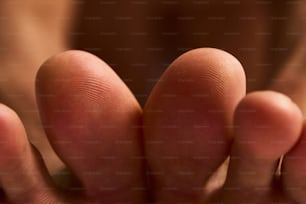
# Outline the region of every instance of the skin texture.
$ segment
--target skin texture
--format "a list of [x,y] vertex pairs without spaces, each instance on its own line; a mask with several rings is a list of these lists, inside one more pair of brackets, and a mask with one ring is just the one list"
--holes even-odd
[[[50,177],[38,152],[28,142],[22,123],[16,114],[4,105],[0,105],[0,130],[1,134],[0,163],[0,178],[5,194],[3,199],[14,203],[26,202],[31,203],[116,203],[120,202],[143,203],[149,202],[164,203],[234,203],[249,202],[252,196],[252,203],[303,203],[305,198],[303,192],[303,184],[293,179],[305,176],[296,171],[297,162],[304,162],[303,151],[303,120],[301,110],[287,97],[279,93],[268,91],[252,93],[244,96],[244,86],[245,78],[240,63],[230,54],[214,49],[197,49],[183,55],[172,63],[156,85],[143,112],[131,93],[114,72],[102,61],[91,54],[79,51],[69,51],[56,55],[44,63],[38,72],[36,85],[38,102],[44,127],[53,148],[70,170],[79,183],[67,183],[65,188],[60,188]],[[212,173],[220,166],[229,153],[231,157],[228,174],[224,186],[212,194],[205,194],[203,190]],[[277,164],[283,154],[284,158],[280,173],[276,174]],[[296,192],[295,188],[302,189]]]
[[[217,200],[223,200],[227,203],[238,203],[250,201],[250,197],[252,197],[252,202],[257,203],[269,203],[280,202],[291,203],[290,199],[282,191],[282,186],[279,184],[275,185],[273,181],[283,179],[284,174],[276,176],[276,171],[280,157],[288,152],[297,142],[299,138],[303,124],[302,114],[296,105],[289,99],[278,93],[267,91],[265,92],[255,92],[248,95],[241,101],[236,110],[234,123],[235,129],[235,140],[232,147],[230,164],[227,179],[222,190]],[[286,160],[283,165],[287,165]]]
[[[2,149],[2,162],[0,180],[6,194],[3,198],[13,203],[72,202],[123,202],[144,203],[147,198],[159,202],[204,202],[216,201],[226,203],[248,202],[249,197],[255,197],[254,203],[305,203],[303,164],[304,160],[304,130],[301,136],[302,123],[301,114],[294,104],[284,97],[271,92],[259,93],[245,97],[238,107],[233,125],[233,113],[238,102],[243,96],[245,89],[244,83],[245,79],[240,64],[228,54],[211,49],[202,49],[189,52],[175,61],[159,80],[162,71],[175,57],[189,49],[201,46],[207,46],[223,48],[237,56],[244,66],[247,77],[247,89],[270,88],[284,93],[293,99],[305,113],[304,55],[305,35],[303,23],[305,8],[301,2],[283,1],[272,1],[268,4],[256,1],[246,1],[238,5],[223,1],[215,1],[210,4],[200,6],[192,1],[182,1],[177,5],[170,5],[156,1],[152,4],[137,5],[128,1],[98,7],[102,1],[88,1],[83,5],[90,14],[79,17],[89,25],[88,29],[102,29],[94,32],[95,37],[76,32],[71,34],[79,37],[79,47],[96,52],[111,64],[132,90],[143,106],[152,86],[156,85],[148,100],[143,114],[133,95],[107,65],[89,54],[77,52],[64,53],[51,58],[39,71],[37,83],[37,95],[44,127],[53,146],[49,147],[39,120],[33,89],[35,75],[39,65],[50,55],[65,49],[70,22],[71,1],[53,1],[49,4],[30,1],[2,1],[0,9],[1,17],[6,20],[1,22],[2,32],[0,36],[1,47],[7,50],[0,55],[2,66],[0,78],[2,101],[18,112],[22,123],[13,111],[4,106],[0,107]],[[229,173],[224,187],[211,198],[201,192],[209,177],[231,151],[231,157]],[[53,174],[64,166],[53,152],[53,148],[77,178],[79,184],[65,183],[67,191],[63,191],[54,184],[44,166]],[[285,154],[280,171],[274,176],[278,159]],[[27,136],[42,154],[44,162],[28,142]],[[166,27],[156,21],[156,16],[170,21]],[[246,108],[260,112],[262,116],[242,111]],[[99,12],[97,16],[87,7],[88,2]],[[94,19],[104,19],[100,27]],[[289,19],[287,24],[282,23],[282,19]],[[206,129],[206,135],[198,129]],[[133,15],[131,21],[125,17]],[[146,27],[148,20],[151,26]],[[241,195],[241,188],[245,194]]]
[[111,3],[98,0],[86,1],[80,4],[76,1],[66,0],[48,0],[41,2],[35,0],[17,1],[4,0],[0,5],[0,14],[4,20],[0,22],[3,31],[0,35],[0,46],[6,50],[0,53],[1,64],[0,85],[0,94],[1,102],[8,105],[16,111],[21,118],[29,135],[31,141],[41,152],[47,163],[49,171],[54,174],[64,166],[56,157],[47,140],[40,122],[35,100],[34,87],[35,75],[40,65],[49,57],[70,47],[87,50],[95,54],[107,62],[130,88],[143,108],[151,90],[169,64],[178,56],[190,49],[201,47],[216,47],[227,51],[237,57],[242,64],[247,76],[246,82],[248,91],[266,88],[282,92],[289,96],[304,110],[304,81],[303,56],[305,44],[304,13],[305,7],[303,2],[281,1],[260,2],[253,0],[243,2],[237,4],[221,0],[217,0],[209,3],[184,0],[177,4],[161,1],[154,1],[139,3],[132,1],[115,1]]
[[[245,94],[245,82],[244,73],[240,63],[230,55],[224,52],[211,49],[199,49],[183,55],[173,62],[163,75],[151,94],[147,104],[144,109],[144,121],[145,145],[147,157],[149,161],[149,165],[153,173],[152,178],[154,181],[153,185],[155,190],[154,194],[156,198],[163,203],[182,202],[199,202],[203,193],[203,183],[205,183],[210,175],[228,155],[232,135],[230,135],[229,126],[233,116],[234,109],[238,102]],[[217,59],[224,59],[221,61]]]
[[144,166],[142,156],[140,123],[142,111],[132,94],[111,69],[105,63],[91,55],[80,52],[68,52],[57,56],[45,63],[40,70],[37,77],[37,90],[40,109],[45,110],[42,114],[42,120],[46,129],[48,137],[57,153],[74,172],[81,182],[85,189],[84,193],[92,199],[112,203],[128,200],[134,203],[144,199],[142,190],[134,190],[144,188]]

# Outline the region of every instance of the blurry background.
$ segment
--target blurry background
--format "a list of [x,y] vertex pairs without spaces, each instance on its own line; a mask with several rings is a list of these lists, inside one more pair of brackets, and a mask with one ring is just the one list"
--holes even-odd
[[111,65],[125,82],[143,105],[149,92],[164,70],[176,57],[188,50],[200,47],[214,47],[226,50],[240,60],[246,70],[248,90],[252,90],[265,88],[270,80],[281,68],[299,43],[304,32],[305,17],[301,11],[301,1],[251,0],[246,1],[230,0],[134,0],[128,1],[112,0],[75,1],[79,9],[75,26],[70,36],[73,41],[73,48],[86,50],[97,55]]

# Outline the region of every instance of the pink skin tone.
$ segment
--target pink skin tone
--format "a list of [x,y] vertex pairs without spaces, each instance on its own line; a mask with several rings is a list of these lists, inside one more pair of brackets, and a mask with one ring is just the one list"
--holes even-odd
[[[107,64],[91,54],[79,51],[70,51],[55,55],[43,64],[36,75],[37,69],[48,57],[62,51],[68,46],[67,35],[70,29],[73,10],[71,0],[57,0],[43,3],[30,0],[18,1],[4,1],[0,3],[0,15],[7,20],[0,22],[4,30],[0,36],[0,45],[8,50],[0,54],[2,65],[0,80],[1,102],[7,105],[0,105],[0,181],[5,194],[1,199],[14,203],[60,203],[145,203],[149,199],[159,203],[272,203],[306,203],[305,188],[305,126],[302,115],[305,111],[305,79],[304,58],[305,32],[300,24],[304,22],[304,4],[293,4],[288,1],[277,2],[277,11],[255,1],[247,1],[237,5],[229,4],[223,1],[215,1],[208,5],[199,5],[186,0],[174,7],[155,1],[151,4],[135,5],[129,1],[97,7],[102,2],[93,0],[85,8],[82,19],[88,24],[88,16],[98,16],[109,21],[91,21],[85,32],[100,33],[99,41],[93,37],[91,42],[79,35],[79,46],[87,48],[102,47],[96,53],[112,65],[116,73]],[[195,49],[184,54],[174,61],[161,76],[161,69],[149,70],[150,66],[158,68],[161,62],[166,63],[164,57],[173,59],[184,47],[209,46],[222,48],[239,57],[244,70],[238,60],[226,52],[214,49]],[[148,14],[169,19],[169,28],[150,20],[150,27],[146,28]],[[211,180],[211,175],[230,154],[229,169],[223,166],[221,178]],[[134,20],[123,24],[112,23],[113,15],[132,16]],[[272,89],[283,93],[287,96],[271,91],[261,91],[245,95],[246,90],[255,90],[261,88]],[[288,24],[284,25],[274,19],[280,13],[288,18]],[[60,170],[65,164],[74,176]],[[158,54],[153,50],[163,46],[169,47]],[[156,38],[148,40],[143,32],[148,32]],[[134,51],[122,53],[119,48],[127,48]],[[119,33],[129,33],[130,41]],[[154,83],[154,89],[150,92],[147,87]],[[119,35],[106,35],[111,30]],[[278,48],[285,49],[289,52],[277,52]],[[35,75],[36,79],[36,102],[34,90]],[[148,65],[147,69],[134,65]],[[179,28],[179,35],[166,36],[178,32]],[[252,16],[256,16],[256,21],[252,21]],[[184,40],[178,40],[181,35]]]
[[[300,156],[303,152],[303,120],[301,111],[290,99],[283,95],[272,91],[254,92],[245,96],[244,73],[240,63],[228,53],[214,49],[197,49],[184,54],[172,63],[156,85],[142,111],[134,97],[117,75],[101,60],[90,54],[78,51],[68,51],[53,57],[43,64],[38,73],[36,82],[38,103],[45,130],[54,150],[80,181],[81,186],[72,186],[64,191],[52,182],[37,151],[32,148],[28,141],[22,124],[14,112],[5,106],[0,107],[1,136],[0,163],[1,174],[0,179],[8,200],[14,203],[27,202],[32,203],[53,202],[88,203],[92,202],[103,203],[146,203],[148,192],[154,201],[160,203],[212,203],[216,202],[231,203],[247,202],[251,197],[253,203],[271,203],[275,202],[292,203],[304,203],[306,198],[303,193],[303,174],[296,172],[296,166],[305,158]],[[223,187],[211,195],[204,194],[203,188],[212,172],[221,164],[230,153],[231,157],[227,178]],[[284,161],[281,168],[281,174],[276,177],[277,162],[284,154]],[[146,173],[145,169],[146,163],[149,168],[150,188],[145,177]],[[284,181],[277,186],[273,185],[275,178]],[[296,188],[300,191],[291,190]]]

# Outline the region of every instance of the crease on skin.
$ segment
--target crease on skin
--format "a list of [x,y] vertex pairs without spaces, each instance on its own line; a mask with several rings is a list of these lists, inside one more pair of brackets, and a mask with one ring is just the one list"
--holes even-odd
[[211,195],[218,190],[224,185],[226,178],[229,165],[230,160],[229,156],[218,168],[215,172],[213,172],[211,176],[208,178],[207,182],[204,187],[204,195],[206,196]]
[[[242,72],[239,68],[240,64],[235,62],[230,55],[222,51],[217,51],[214,49],[200,49],[189,53],[184,54],[174,61],[166,71],[162,77],[161,81],[151,94],[152,97],[159,97],[160,92],[165,94],[161,99],[176,101],[175,103],[179,103],[179,108],[183,111],[176,111],[177,117],[171,118],[171,123],[181,118],[185,118],[194,113],[208,106],[208,110],[204,109],[203,114],[199,115],[197,124],[190,124],[183,121],[183,126],[187,125],[197,132],[202,132],[199,128],[195,128],[196,125],[201,125],[205,132],[206,127],[210,128],[216,124],[211,124],[207,121],[203,122],[203,115],[213,115],[216,120],[220,121],[221,125],[229,123],[224,114],[230,115],[231,111],[226,107],[232,108],[233,104],[238,100],[227,102],[222,99],[227,95],[226,86],[231,85],[230,89],[234,88],[232,84],[236,77],[239,78]],[[189,153],[191,152],[198,156],[197,150],[178,148],[183,151],[184,155],[179,156],[191,162]],[[161,178],[155,177],[156,185],[164,185],[179,182],[168,179],[162,181]],[[201,185],[202,192],[215,189],[204,189],[204,180],[196,183],[191,182],[191,185]],[[182,136],[183,141],[189,141],[188,137],[191,133],[183,133],[180,129],[180,134],[187,136],[187,138]],[[179,178],[186,184],[190,182],[186,176]],[[161,165],[161,161],[158,161],[150,163],[156,167]],[[236,96],[241,96],[240,91],[235,91],[234,96],[228,98],[231,99]],[[229,62],[217,61],[221,58],[229,58]],[[224,161],[226,156],[224,156],[216,166],[216,168]],[[164,102],[159,101],[157,105],[164,107]],[[187,172],[182,169],[182,176],[190,171],[187,167]],[[220,184],[212,184],[209,188],[213,185],[217,189],[222,183]],[[197,107],[191,107],[188,103],[195,103]],[[212,143],[219,142],[212,137],[212,141],[207,141]],[[200,161],[204,166],[205,160],[194,160],[194,162]],[[240,78],[237,84],[244,86]],[[182,167],[191,165],[182,162]],[[204,137],[200,133],[195,139]],[[146,108],[153,106],[154,104],[147,104]],[[207,172],[209,178],[213,172]],[[169,155],[169,150],[165,150],[166,154]],[[154,156],[160,155],[160,153],[156,152]],[[170,156],[177,154],[175,151]],[[225,114],[222,108],[226,108]],[[177,167],[181,164],[176,164],[172,161]],[[173,170],[167,169],[168,173]],[[219,133],[214,131],[213,135]],[[171,89],[170,84],[174,84]],[[181,124],[179,120],[176,124]],[[172,90],[175,94],[170,93]],[[217,91],[215,86],[218,86]],[[174,124],[173,128],[177,127]],[[208,139],[211,140],[210,136]],[[184,147],[189,147],[185,145]],[[226,166],[221,166],[226,168]]]
[[282,168],[282,172],[283,176],[281,180],[285,185],[284,189],[287,194],[292,200],[296,200],[296,202],[301,203],[305,203],[306,199],[305,200],[305,195],[306,185],[304,181],[306,169],[304,160],[305,162],[306,156],[305,158],[306,130],[306,123],[304,120],[303,126],[303,130],[301,134],[301,138],[300,139],[293,149],[291,149],[287,156],[284,159]]
[[[188,76],[188,68],[183,69],[185,70],[173,68],[174,67],[184,67],[185,62],[181,62],[179,61],[174,64],[173,64],[171,69],[175,71],[171,71],[175,73],[171,75],[173,76],[174,75],[177,81],[180,82],[194,83],[203,84],[203,81],[207,81],[209,84],[209,81],[214,81],[216,86],[214,87],[207,87],[205,88],[209,88],[208,93],[205,94],[205,97],[209,97],[212,95],[216,95],[220,96],[224,95],[224,87],[225,87],[223,78],[224,79],[223,75],[218,72],[213,71],[209,71],[212,70],[208,67],[203,67],[203,71],[201,71],[201,74],[196,76]],[[198,93],[194,96],[204,96],[200,94],[202,93]],[[202,67],[197,67],[196,65],[197,69],[202,69]]]
[[[187,77],[187,78],[196,78],[200,81],[206,80],[207,81],[214,81],[214,87],[209,87],[209,92],[216,96],[216,95],[221,97],[230,93],[227,89],[228,87],[225,79],[234,78],[237,76],[233,75],[237,73],[233,68],[232,71],[221,69],[221,67],[242,67],[241,63],[232,55],[222,50],[217,50],[217,54],[212,57],[204,55],[200,59],[197,54],[189,53],[184,54],[176,60],[174,62],[171,66],[186,67],[185,69],[178,69],[172,68],[174,71],[177,78]],[[197,76],[192,76],[188,77],[188,66],[184,66],[184,64],[190,64],[190,61],[192,61],[193,67],[200,70],[196,73],[200,74]],[[214,48],[205,48],[207,53],[208,53],[214,50]],[[201,65],[203,62],[203,58],[207,65],[208,66],[204,67]],[[189,58],[187,62],[184,61],[185,55],[189,55],[188,58]],[[221,57],[225,54],[231,57]],[[241,70],[244,76],[244,71],[242,68]],[[199,52],[203,48],[199,48]],[[222,61],[219,60],[222,59]],[[197,83],[197,81],[194,82]]]
[[[103,81],[99,80],[95,77],[91,76],[87,76],[86,78],[82,77],[73,79],[73,86],[70,86],[71,89],[76,89],[80,96],[76,95],[74,97],[78,97],[83,100],[88,100],[91,102],[95,103],[96,105],[100,105],[102,101],[106,101],[110,96],[111,98],[111,92],[112,94],[110,83],[107,82],[109,81]],[[71,92],[75,92],[77,91],[73,91]]]
[[[88,66],[93,67],[105,67],[106,65],[102,60],[98,60],[92,56],[84,52],[78,51],[68,51],[68,53],[58,55],[53,57],[49,65],[48,61],[43,65],[44,69],[38,74],[38,78],[35,84],[42,84],[40,83],[48,84],[49,87],[43,88],[51,92],[53,88],[51,84],[55,84],[57,89],[66,89],[66,86],[69,86],[70,92],[75,93],[70,95],[71,101],[75,100],[80,102],[87,100],[94,103],[98,107],[102,105],[101,101],[107,101],[107,96],[111,97],[112,90],[111,83],[112,79],[106,78],[108,74],[103,72],[110,72],[111,70],[106,68],[98,70],[98,69],[90,71],[90,67],[89,69]],[[53,67],[57,64],[60,64],[60,67],[74,67],[75,72],[70,68],[65,72],[59,70],[59,73],[52,71]],[[46,77],[54,79],[49,82],[38,82],[42,79],[45,79]],[[61,93],[61,90],[54,90],[64,95],[62,96],[67,98],[67,94]],[[91,66],[87,64],[88,60],[92,62]],[[39,87],[37,93],[41,92]],[[93,75],[94,72],[97,76]],[[99,79],[97,78],[102,78],[103,80]]]
[[[75,136],[79,137],[72,140],[79,147],[77,152],[73,150],[71,154],[80,155],[92,155],[87,161],[81,161],[84,169],[79,171],[73,171],[82,182],[86,189],[87,195],[93,197],[97,194],[105,193],[110,196],[112,192],[102,192],[100,188],[102,184],[106,187],[114,185],[113,181],[107,181],[113,178],[120,179],[124,177],[122,181],[115,183],[115,187],[129,189],[129,183],[134,183],[139,175],[130,175],[126,178],[122,172],[118,171],[118,176],[111,168],[112,164],[119,167],[132,162],[126,171],[139,171],[137,161],[131,160],[134,154],[137,158],[140,153],[130,144],[137,141],[135,125],[138,129],[138,120],[141,110],[135,99],[113,71],[102,61],[93,56],[86,53],[78,52],[70,52],[56,56],[50,60],[50,64],[42,70],[39,77],[42,81],[38,83],[38,92],[49,93],[56,93],[53,103],[45,103],[47,100],[41,99],[42,105],[51,105],[56,108],[67,108],[74,111],[63,117],[65,127],[67,124],[67,119],[78,125],[86,126],[88,129],[82,131],[77,129],[73,130]],[[85,172],[92,173],[99,172],[110,176],[106,180],[98,180]],[[101,161],[101,155],[111,156],[119,154],[121,159],[114,158],[114,162],[107,160]],[[61,153],[69,150],[69,146],[55,145],[58,152]],[[78,166],[76,162],[63,157],[62,159],[72,166]],[[62,79],[65,81],[45,80],[50,75],[55,79]],[[66,127],[66,131],[62,133],[64,138],[70,137]],[[103,134],[109,132],[106,136],[112,137],[103,137]],[[127,131],[132,135],[125,135]],[[59,102],[64,100],[69,100],[66,102]],[[121,130],[118,126],[123,125]],[[55,130],[53,133],[59,135]],[[87,139],[82,139],[85,135]],[[101,141],[101,145],[96,143]],[[76,114],[76,118],[72,114]],[[134,185],[142,185],[138,183]]]
[[[130,90],[126,87],[124,83],[118,84],[120,78],[118,76],[113,70],[112,68],[107,65],[104,61],[95,57],[95,56],[83,51],[73,50],[71,51],[67,51],[66,53],[55,56],[52,60],[52,65],[59,63],[61,67],[73,67],[77,71],[72,73],[73,69],[70,68],[69,71],[70,75],[66,73],[66,80],[70,77],[70,88],[74,88],[79,89],[80,92],[86,96],[88,96],[88,99],[94,102],[100,100],[107,101],[108,97],[112,97],[114,92],[112,84],[115,83],[123,89],[129,90],[121,93],[132,94]],[[93,69],[90,67],[99,67],[102,69]],[[53,76],[52,71],[44,71],[49,74],[50,72]],[[49,66],[47,61],[43,66]],[[88,64],[88,61],[91,61],[91,64]],[[55,77],[51,78],[57,78],[55,73]],[[46,73],[43,74],[46,75]]]

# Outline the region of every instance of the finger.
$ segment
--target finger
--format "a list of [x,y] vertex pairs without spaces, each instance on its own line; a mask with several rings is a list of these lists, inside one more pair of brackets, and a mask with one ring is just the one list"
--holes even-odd
[[119,78],[104,62],[92,55],[79,51],[67,51],[50,59],[40,68],[37,78],[37,94],[43,122],[49,139],[57,153],[81,181],[84,187],[83,191],[89,199],[99,202],[111,203],[120,202],[139,202],[144,200],[143,163],[142,159],[140,123],[141,119],[141,109],[132,94]]
[[18,116],[10,109],[3,105],[0,105],[0,173],[0,180],[2,188],[4,189],[7,200],[11,203],[29,203],[64,202],[64,199],[56,189],[50,178],[39,154],[29,143],[23,126]]
[[209,177],[224,160],[228,155],[231,139],[229,135],[229,129],[235,106],[245,93],[245,79],[243,70],[239,62],[232,56],[225,52],[214,49],[196,49],[183,55],[173,62],[161,78],[155,87],[150,96],[144,110],[144,119],[146,152],[151,171],[154,188],[154,193],[157,202],[166,203],[200,202],[204,191],[204,185]]
[[[272,192],[273,180],[274,180],[279,159],[291,149],[298,140],[302,127],[302,114],[298,107],[286,96],[275,92],[266,91],[264,92],[255,92],[248,95],[240,102],[235,113],[235,135],[227,179],[224,188],[224,192],[228,202],[233,203],[248,202],[252,194],[256,203],[265,198],[267,194]],[[241,196],[233,196],[239,194]]]
[[298,142],[294,147],[284,158],[282,173],[282,179],[284,186],[285,192],[294,200],[299,203],[305,203],[306,201],[306,195],[305,197],[306,187],[305,183],[306,177],[305,173],[306,171],[305,159],[306,153],[306,123],[304,122],[302,134],[301,135]]

